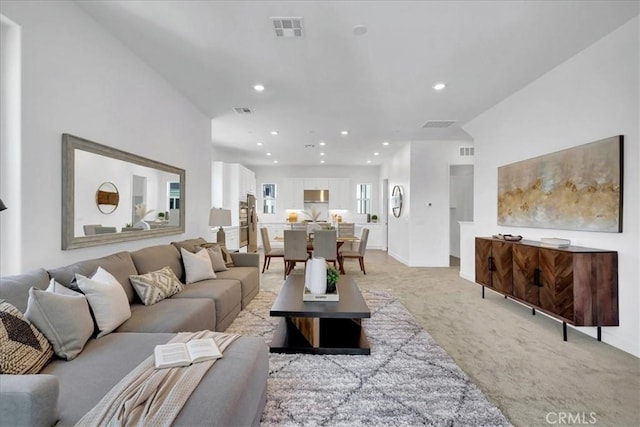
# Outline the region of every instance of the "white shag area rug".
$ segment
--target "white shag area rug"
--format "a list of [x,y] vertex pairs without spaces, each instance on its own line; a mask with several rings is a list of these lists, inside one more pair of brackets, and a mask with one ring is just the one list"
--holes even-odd
[[[470,380],[467,376],[421,326],[398,300],[388,291],[363,290],[362,293],[372,313],[371,318],[362,321],[371,346],[371,356],[280,354],[270,353],[267,403],[261,421],[261,425],[308,426],[364,425],[373,426],[391,425],[400,426],[507,426],[511,425],[501,412]],[[269,311],[277,294],[263,289],[226,331],[262,337],[269,343],[279,318],[270,318]]]

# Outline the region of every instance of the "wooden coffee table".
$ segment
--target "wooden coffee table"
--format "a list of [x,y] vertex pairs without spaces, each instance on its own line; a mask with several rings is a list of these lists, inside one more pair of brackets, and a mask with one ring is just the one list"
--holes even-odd
[[269,351],[276,353],[342,354],[363,355],[370,355],[370,345],[361,324],[361,319],[371,317],[371,313],[353,279],[347,276],[340,276],[337,286],[340,300],[336,302],[325,301],[309,302],[303,301],[304,275],[290,274],[285,282],[270,311],[270,317],[282,317],[274,334]]

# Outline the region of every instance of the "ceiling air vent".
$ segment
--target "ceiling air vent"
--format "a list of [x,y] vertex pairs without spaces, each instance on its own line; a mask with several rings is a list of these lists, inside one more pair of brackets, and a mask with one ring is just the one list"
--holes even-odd
[[470,146],[463,146],[459,147],[459,155],[462,157],[469,157],[474,156],[474,147]]
[[456,120],[430,120],[432,121],[428,121],[421,127],[426,128],[446,128],[454,124]]
[[275,32],[276,37],[281,38],[299,38],[303,37],[303,17],[277,17],[275,18],[271,18]]
[[252,114],[252,110],[250,108],[246,107],[234,107],[234,111],[238,114]]

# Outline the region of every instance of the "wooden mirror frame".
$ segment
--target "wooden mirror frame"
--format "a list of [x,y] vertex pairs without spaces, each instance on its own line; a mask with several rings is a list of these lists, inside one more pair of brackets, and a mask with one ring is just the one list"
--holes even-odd
[[[62,250],[66,250],[101,245],[168,235],[181,234],[185,233],[185,211],[186,177],[185,170],[100,144],[68,134],[62,134],[62,172],[63,176],[62,189]],[[178,175],[180,179],[180,194],[179,225],[148,230],[122,232],[84,236],[75,236],[75,155],[76,149],[154,169]]]

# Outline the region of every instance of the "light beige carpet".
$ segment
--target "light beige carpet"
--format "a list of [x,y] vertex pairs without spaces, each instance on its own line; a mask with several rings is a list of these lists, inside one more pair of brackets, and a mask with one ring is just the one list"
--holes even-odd
[[[437,342],[442,346],[469,377],[502,411],[515,426],[573,425],[586,424],[608,426],[640,426],[640,359],[623,352],[569,328],[568,342],[563,342],[561,324],[540,314],[532,317],[530,309],[489,291],[483,301],[480,286],[460,278],[458,268],[409,268],[380,251],[370,250],[366,257],[367,276],[360,272],[357,262],[347,262],[347,274],[355,278],[360,289],[390,289]],[[269,270],[262,275],[262,288],[276,290],[283,284],[282,260],[273,259]]]

